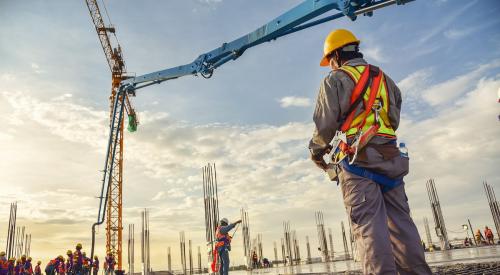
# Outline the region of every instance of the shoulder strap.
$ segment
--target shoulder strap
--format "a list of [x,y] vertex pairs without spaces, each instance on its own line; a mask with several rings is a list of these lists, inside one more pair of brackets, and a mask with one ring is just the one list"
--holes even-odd
[[367,65],[367,67],[364,71],[359,80],[356,84],[351,95],[350,106],[348,110],[345,114],[341,121],[341,131],[347,131],[353,120],[356,112],[355,111],[358,106],[363,100],[364,95],[365,95],[368,88],[372,83],[372,78],[380,73],[380,71],[378,67],[371,65]]

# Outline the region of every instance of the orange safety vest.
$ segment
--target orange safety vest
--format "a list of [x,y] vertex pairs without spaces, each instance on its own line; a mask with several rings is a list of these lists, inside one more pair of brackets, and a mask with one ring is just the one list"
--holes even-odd
[[222,227],[218,226],[216,232],[216,238],[217,242],[215,246],[217,248],[225,246],[229,246],[231,242],[231,238],[232,239],[230,235],[226,233],[227,234],[223,234],[220,232],[220,228]]
[[[388,117],[390,102],[385,77],[382,71],[376,67],[371,65],[362,65],[356,66],[342,65],[339,69],[346,73],[352,79],[355,84],[350,101],[351,105],[355,104],[357,106],[352,106],[353,110],[346,117],[341,127],[341,131],[345,132],[348,137],[352,137],[360,131],[366,133],[372,126],[376,126],[374,135],[390,138],[396,138],[395,132],[391,125]],[[380,105],[378,121],[375,121],[375,112],[371,109],[375,104]],[[363,101],[364,109],[360,112],[357,111],[360,101]],[[370,76],[372,78],[370,83]]]

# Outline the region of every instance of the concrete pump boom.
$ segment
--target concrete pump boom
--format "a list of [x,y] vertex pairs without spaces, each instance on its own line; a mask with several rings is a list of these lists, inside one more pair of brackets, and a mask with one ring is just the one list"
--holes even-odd
[[[395,4],[404,4],[415,0],[305,0],[300,4],[256,30],[228,43],[223,43],[221,47],[201,55],[191,63],[135,77],[122,80],[118,91],[118,95],[114,97],[113,113],[111,117],[110,130],[106,155],[111,157],[106,158],[100,198],[100,205],[97,223],[93,225],[92,248],[92,255],[94,250],[95,227],[104,221],[106,213],[106,201],[110,189],[110,183],[113,179],[115,155],[120,146],[119,141],[123,133],[123,116],[127,95],[135,95],[135,90],[184,76],[201,74],[205,78],[211,77],[215,69],[229,61],[237,59],[249,48],[310,27],[346,16],[354,21],[358,15],[372,15],[374,10]],[[335,14],[314,20],[312,20],[332,10],[340,11]]]

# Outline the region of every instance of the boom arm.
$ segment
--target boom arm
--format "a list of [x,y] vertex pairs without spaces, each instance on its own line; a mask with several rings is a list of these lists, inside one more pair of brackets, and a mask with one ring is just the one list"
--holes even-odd
[[[371,16],[372,11],[393,4],[404,4],[415,0],[307,0],[254,31],[235,40],[227,43],[223,43],[221,47],[215,49],[209,52],[202,54],[191,63],[147,74],[133,78],[127,79],[121,82],[121,90],[133,91],[154,84],[188,75],[197,75],[199,72],[203,77],[208,78],[212,76],[214,70],[228,61],[237,59],[249,48],[310,27],[345,16],[349,17],[351,20],[355,20],[357,15],[364,14]],[[336,10],[340,11],[339,13],[310,22],[309,21],[331,10]]]

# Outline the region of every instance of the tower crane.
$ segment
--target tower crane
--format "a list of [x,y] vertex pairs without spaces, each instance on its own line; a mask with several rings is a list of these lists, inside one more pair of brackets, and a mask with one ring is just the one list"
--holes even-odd
[[134,93],[120,93],[119,88],[121,81],[127,79],[125,63],[123,59],[121,47],[117,40],[114,46],[111,42],[110,34],[115,35],[115,29],[111,24],[105,25],[99,6],[96,0],[85,0],[111,72],[112,79],[110,101],[110,125],[112,129],[117,129],[117,134],[112,136],[112,143],[116,144],[115,150],[106,152],[107,164],[104,170],[104,174],[110,175],[106,182],[106,198],[102,198],[102,191],[100,199],[108,202],[103,206],[107,208],[106,227],[106,253],[112,253],[117,261],[118,270],[122,270],[122,202],[123,180],[123,162],[124,140],[123,133],[124,129],[124,112],[114,112],[115,108],[124,109],[128,116],[129,121],[128,130],[134,132],[137,128],[138,122],[136,114],[129,97],[134,95]]
[[[129,112],[127,105],[128,96],[135,96],[136,90],[152,85],[184,76],[199,74],[205,78],[210,78],[213,74],[215,69],[232,60],[236,60],[248,49],[266,42],[272,41],[284,36],[330,21],[346,16],[353,21],[360,15],[372,16],[374,10],[395,4],[401,5],[415,0],[304,0],[303,2],[252,32],[230,42],[224,43],[219,47],[211,51],[202,54],[191,63],[131,78],[123,78],[112,90],[116,93],[113,97],[110,131],[107,147],[107,155],[102,183],[97,222],[92,225],[92,241],[91,254],[93,258],[95,239],[95,227],[103,223],[106,216],[106,207],[108,198],[112,199],[110,193],[115,182],[115,170],[118,166],[121,172],[121,162],[117,166],[116,161],[121,160],[123,127],[123,112]],[[337,12],[329,16],[324,14],[335,10]],[[114,214],[108,210],[108,217]],[[87,0],[87,3],[96,2]],[[97,29],[99,34],[99,26]]]

